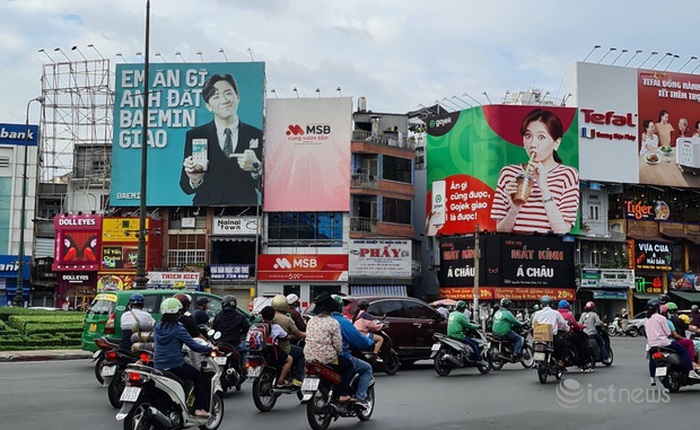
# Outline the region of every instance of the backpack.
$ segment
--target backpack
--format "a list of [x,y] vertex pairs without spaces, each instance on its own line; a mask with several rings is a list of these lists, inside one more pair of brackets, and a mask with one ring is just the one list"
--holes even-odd
[[259,352],[263,350],[267,342],[270,332],[270,323],[256,323],[251,325],[249,329],[247,334],[248,346],[248,350],[252,352]]

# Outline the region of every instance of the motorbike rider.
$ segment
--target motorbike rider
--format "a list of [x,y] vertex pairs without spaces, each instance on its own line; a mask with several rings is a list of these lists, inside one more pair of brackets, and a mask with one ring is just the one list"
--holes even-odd
[[372,366],[365,361],[353,356],[350,352],[350,348],[361,350],[365,350],[372,347],[372,340],[360,332],[351,321],[347,319],[341,314],[342,306],[342,298],[336,294],[332,296],[336,303],[336,307],[331,316],[339,322],[341,331],[343,346],[343,356],[347,357],[352,363],[354,371],[359,377],[357,390],[355,394],[356,400],[356,404],[366,408],[368,407],[367,400],[367,392],[372,376]]
[[624,309],[621,309],[620,319],[620,323],[622,330],[623,333],[626,333],[627,328],[629,319],[629,314],[627,310],[628,309],[622,308]]
[[292,293],[286,296],[288,303],[288,313],[295,323],[300,332],[304,332],[306,329],[306,324],[301,314],[300,301],[299,297],[296,294]]
[[540,300],[542,309],[534,313],[533,320],[533,326],[536,324],[547,324],[551,326],[553,336],[554,352],[554,356],[557,360],[557,364],[561,369],[565,371],[565,359],[568,345],[559,332],[568,332],[570,329],[567,322],[562,315],[551,307],[553,302],[551,297],[547,296],[542,296]]
[[131,295],[129,302],[129,311],[123,313],[120,320],[120,324],[122,332],[122,337],[118,348],[124,351],[131,351],[132,342],[131,337],[134,332],[139,333],[152,330],[156,322],[149,312],[143,310],[145,298],[141,293],[136,293]]
[[667,302],[664,309],[661,313],[667,317],[669,321],[669,326],[671,330],[671,337],[678,343],[687,349],[693,368],[699,367],[695,362],[695,351],[693,341],[686,337],[686,332],[688,329],[688,325],[680,319],[678,317],[678,306],[673,302]]
[[479,325],[469,322],[463,313],[467,306],[466,302],[461,300],[456,303],[455,308],[450,314],[448,319],[447,336],[454,339],[459,340],[468,345],[474,350],[476,357],[477,364],[485,365],[489,364],[483,358],[479,349],[478,343],[465,334],[465,330],[479,330]]
[[652,356],[654,348],[666,347],[675,350],[681,359],[686,370],[688,370],[690,376],[697,373],[692,371],[692,362],[689,356],[686,348],[672,340],[671,333],[672,333],[669,322],[661,313],[661,301],[658,299],[652,299],[647,302],[648,308],[645,323],[644,323],[647,341],[647,351],[649,351],[649,367],[650,381],[652,386],[656,385],[655,375],[656,363]]
[[579,319],[579,323],[585,326],[584,331],[588,336],[596,340],[600,351],[600,358],[604,361],[608,359],[607,349],[604,341],[602,337],[597,331],[597,327],[602,327],[604,324],[595,311],[596,306],[594,302],[590,301],[585,304],[584,312]]
[[179,321],[185,328],[190,335],[190,336],[194,338],[199,337],[205,340],[207,340],[205,336],[201,333],[198,327],[189,311],[190,306],[192,299],[190,295],[182,293],[177,293],[173,297],[181,302],[182,306],[180,313]]
[[541,310],[541,306],[537,303],[533,305],[533,311],[529,318],[531,325],[534,318],[534,316],[537,311]]
[[250,326],[244,315],[237,310],[237,299],[232,295],[227,295],[223,297],[221,304],[222,309],[215,317],[212,324],[212,329],[221,333],[220,341],[225,342],[235,347],[241,354],[242,360],[241,365],[245,365],[246,344],[243,338]]
[[512,327],[519,328],[526,325],[515,318],[510,310],[512,303],[511,299],[505,298],[500,299],[500,309],[494,314],[493,321],[493,333],[498,336],[505,338],[510,342],[514,344],[514,359],[519,361],[522,357],[522,349],[524,341],[523,337],[519,335],[512,330]]
[[373,318],[367,311],[369,304],[368,300],[362,299],[358,301],[358,308],[352,321],[354,326],[361,334],[374,343],[374,354],[377,362],[382,362],[384,361],[378,356],[384,341],[383,337],[373,333],[380,330],[384,327],[382,323],[375,323]]
[[692,326],[700,327],[700,309],[697,304],[696,306],[695,304],[691,306],[691,312],[690,316]]
[[[680,320],[688,326],[687,330],[694,335],[700,333],[700,329],[697,326],[693,325],[690,316],[685,314],[681,314],[678,318]],[[700,352],[700,339],[694,338],[690,338],[693,342],[694,346],[694,353],[695,351],[694,357],[696,362],[700,362],[700,355],[698,355]]]
[[271,323],[275,315],[275,310],[271,306],[267,306],[259,311],[263,322],[270,325],[270,330],[268,339],[266,341],[271,350],[271,354],[270,355],[273,361],[273,365],[280,366],[280,374],[276,385],[279,387],[285,387],[291,385],[291,382],[287,380],[287,378],[293,362],[292,357],[280,350],[278,346],[279,340],[287,337],[287,333],[277,324]]
[[194,321],[197,326],[204,325],[208,325],[210,318],[207,312],[209,305],[210,300],[206,297],[199,297],[196,302],[197,308],[193,314]]
[[574,316],[570,312],[570,305],[568,301],[564,300],[560,300],[558,304],[558,311],[567,322],[572,330],[570,330],[567,340],[573,344],[577,353],[577,364],[581,370],[581,372],[589,373],[594,370],[588,366],[588,336],[584,333],[585,326],[577,322]]
[[[271,305],[276,311],[273,321],[274,324],[278,324],[288,335],[292,335],[299,340],[306,338],[305,332],[300,331],[297,327],[292,318],[287,315],[289,305],[287,298],[283,295],[277,295],[271,300]],[[303,377],[304,367],[304,353],[302,347],[290,344],[289,336],[286,338],[279,339],[279,348],[284,352],[292,356],[293,360],[292,372],[292,384],[296,386],[301,386]]]
[[194,415],[205,418],[211,416],[204,408],[204,388],[202,376],[198,369],[186,363],[182,353],[182,347],[183,343],[196,352],[204,353],[219,349],[210,345],[196,342],[179,321],[182,305],[181,301],[175,298],[168,298],[163,301],[161,305],[162,320],[155,326],[155,340],[154,367],[159,370],[171,372],[181,378],[192,380],[194,384]]

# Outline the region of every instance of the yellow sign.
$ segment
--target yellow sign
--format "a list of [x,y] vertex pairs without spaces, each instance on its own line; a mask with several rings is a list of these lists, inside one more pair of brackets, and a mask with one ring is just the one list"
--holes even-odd
[[[123,217],[121,218],[103,218],[102,223],[102,242],[130,242],[137,243],[140,229],[140,222],[139,218],[131,217],[127,218]],[[146,229],[148,229],[149,221],[147,217],[146,222]]]

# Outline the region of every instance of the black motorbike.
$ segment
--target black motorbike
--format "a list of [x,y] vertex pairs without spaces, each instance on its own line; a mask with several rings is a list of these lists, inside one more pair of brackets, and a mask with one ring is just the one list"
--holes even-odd
[[262,412],[267,412],[273,409],[279,396],[287,394],[296,394],[299,399],[302,397],[300,387],[292,385],[279,387],[277,383],[280,375],[281,367],[274,365],[275,361],[271,355],[274,354],[273,349],[266,346],[260,351],[250,351],[248,355],[248,360],[246,365],[247,371],[247,377],[252,380],[252,395],[254,403],[257,409]]
[[486,335],[491,344],[488,356],[491,368],[496,371],[502,369],[505,363],[520,363],[525,369],[531,369],[534,365],[533,352],[533,346],[527,338],[527,333],[530,327],[526,325],[519,328],[513,328],[513,331],[522,336],[524,340],[521,357],[516,358],[514,352],[514,344],[506,338],[490,333]]
[[610,345],[610,337],[607,330],[601,326],[596,327],[598,333],[602,338],[604,342],[607,353],[607,357],[605,361],[601,359],[600,349],[598,344],[594,338],[590,337],[588,341],[589,345],[589,356],[594,367],[597,362],[603,363],[602,364],[607,367],[612,365],[614,358],[613,350]]
[[466,334],[476,341],[482,353],[483,362],[476,362],[476,354],[472,347],[460,340],[454,339],[440,333],[436,333],[432,336],[436,342],[432,345],[431,352],[431,357],[434,361],[434,368],[437,374],[441,376],[448,376],[454,368],[477,367],[480,373],[485,374],[490,372],[489,356],[490,346],[489,342],[482,332],[473,330],[469,330]]
[[113,373],[109,376],[105,376],[105,384],[108,384],[108,399],[110,404],[115,408],[119,408],[123,405],[120,399],[126,385],[123,375],[128,365],[136,363],[146,366],[153,366],[153,352],[146,349],[129,352],[118,350],[111,350],[106,353],[106,361],[105,370],[109,367],[114,367]]
[[564,369],[557,364],[557,361],[554,356],[554,342],[550,340],[539,340],[534,342],[533,347],[533,357],[537,372],[539,383],[546,384],[549,376],[554,376],[557,380],[561,380],[564,370]]
[[[382,329],[373,333],[382,337],[384,341],[378,355],[375,355],[372,350],[366,351],[361,351],[353,350],[352,352],[354,356],[371,364],[374,371],[382,371],[389,375],[395,375],[398,371],[400,367],[400,362],[398,353],[394,347],[393,341],[386,331],[388,327],[389,322],[381,322],[385,325]],[[381,362],[376,359],[381,357]]]
[[95,343],[99,349],[94,353],[92,358],[95,363],[94,372],[96,378],[100,385],[105,386],[104,377],[103,373],[107,372],[109,376],[113,376],[112,369],[104,370],[105,364],[105,356],[107,351],[114,350],[119,348],[119,341],[105,337],[101,337],[94,340]]
[[[246,372],[242,365],[242,358],[241,354],[236,347],[226,342],[220,341],[221,336],[221,332],[211,329],[206,332],[206,336],[218,347],[221,354],[214,358],[223,370],[220,382],[221,384],[223,393],[226,394],[230,388],[235,387],[235,391],[240,391],[243,383],[247,378]],[[205,330],[200,325],[200,331]]]
[[655,377],[659,378],[662,384],[669,392],[674,393],[678,392],[681,387],[694,385],[700,383],[700,379],[696,379],[689,376],[694,370],[688,370],[683,366],[683,362],[680,356],[674,349],[662,347],[654,347],[649,352],[651,359],[655,360],[656,364]]

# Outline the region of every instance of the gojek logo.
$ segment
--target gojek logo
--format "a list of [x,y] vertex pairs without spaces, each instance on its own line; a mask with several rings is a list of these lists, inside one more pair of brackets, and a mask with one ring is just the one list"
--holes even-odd
[[276,269],[289,269],[293,266],[287,258],[276,258],[275,263],[273,267]]

